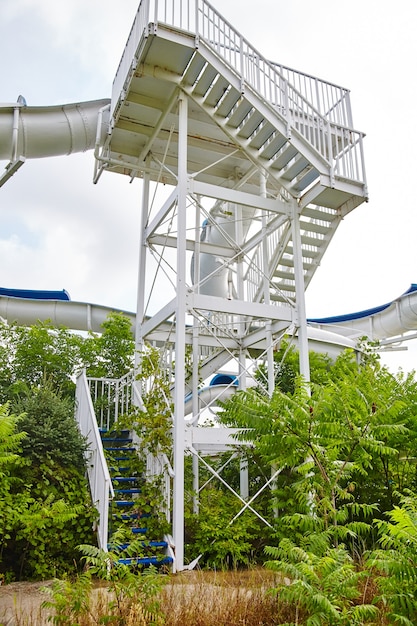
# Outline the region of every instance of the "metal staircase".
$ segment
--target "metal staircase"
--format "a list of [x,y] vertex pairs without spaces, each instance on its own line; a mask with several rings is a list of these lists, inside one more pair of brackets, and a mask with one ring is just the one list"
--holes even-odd
[[[168,540],[161,540],[149,539],[149,531],[147,524],[152,514],[139,509],[137,497],[142,493],[143,484],[147,479],[137,471],[137,450],[133,442],[133,438],[129,431],[101,431],[101,435],[104,451],[107,456],[115,498],[110,502],[109,515],[109,547],[120,553],[118,563],[139,567],[145,567],[152,565],[156,567],[167,566],[173,566],[173,557],[167,554],[169,547]],[[113,547],[115,535],[123,529],[123,541]],[[139,535],[141,540],[136,540]]]
[[[230,180],[242,192],[259,195],[259,172],[266,176],[266,196],[280,202],[274,209],[288,219],[288,204],[295,200],[300,215],[305,287],[309,284],[342,218],[367,198],[367,192],[363,153],[363,134],[353,129],[348,90],[268,61],[206,1],[154,3],[142,0],[113,85],[111,133],[98,158],[97,178],[104,169],[135,177],[147,171],[152,179],[176,185],[178,172],[178,122],[177,99],[179,91],[188,95],[188,172],[191,180],[189,192],[211,194],[209,185],[230,186]],[[292,235],[287,220],[269,236],[269,262],[268,275],[272,280],[271,299],[280,300],[294,296]],[[271,226],[276,216],[271,213],[268,220]]]
[[[138,501],[148,477],[148,472],[144,471],[150,462],[139,458],[134,435],[128,431],[117,429],[117,417],[132,410],[132,399],[134,395],[133,380],[130,375],[121,380],[105,379],[87,379],[83,373],[77,378],[76,399],[76,419],[81,433],[86,439],[88,445],[86,465],[92,500],[98,511],[97,536],[99,547],[106,551],[111,550],[119,555],[117,561],[121,564],[142,568],[151,565],[156,567],[167,566],[175,568],[172,540],[168,534],[159,540],[149,536],[157,518],[166,517],[164,512],[154,510],[146,501]],[[169,512],[169,494],[165,493],[167,510]],[[95,411],[93,403],[99,408]]]

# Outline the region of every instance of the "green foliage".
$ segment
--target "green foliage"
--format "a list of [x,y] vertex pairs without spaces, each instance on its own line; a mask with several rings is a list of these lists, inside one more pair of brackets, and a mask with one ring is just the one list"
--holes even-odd
[[111,313],[103,324],[103,332],[99,334],[91,333],[85,338],[64,328],[54,328],[50,322],[40,322],[28,328],[0,321],[0,402],[12,401],[49,381],[55,391],[73,398],[74,388],[73,378],[85,367],[90,376],[120,378],[132,368],[134,353],[134,342],[129,318],[121,313]]
[[309,516],[323,524],[323,528],[333,532],[335,542],[346,537],[346,529],[354,539],[369,528],[365,523],[370,511],[380,508],[381,514],[392,506],[392,483],[408,486],[415,480],[415,469],[411,462],[412,447],[416,445],[416,421],[414,409],[417,396],[415,383],[395,377],[373,362],[359,366],[348,351],[338,359],[333,370],[328,371],[326,384],[311,384],[311,394],[301,379],[296,379],[293,393],[284,393],[277,388],[270,399],[255,388],[238,393],[226,404],[222,419],[225,423],[243,429],[240,439],[250,440],[261,457],[268,463],[283,469],[277,481],[277,504],[281,511],[280,531],[285,537],[286,525],[293,514]]
[[87,371],[87,375],[93,377],[120,378],[130,371],[133,366],[134,348],[134,342],[130,319],[122,313],[111,312],[102,326],[103,330],[100,335],[90,333],[89,337],[82,342],[80,353],[82,362]]
[[[27,434],[17,431],[20,419],[10,414],[7,406],[0,406],[0,532],[1,539],[0,558],[0,572],[7,575],[8,579],[26,577],[43,578],[54,574],[60,569],[68,567],[68,551],[72,552],[70,563],[76,546],[68,546],[74,536],[83,536],[80,528],[83,511],[81,506],[70,502],[70,498],[62,498],[63,492],[54,494],[40,481],[33,486],[24,479],[29,467],[25,459],[20,454],[20,448]],[[65,488],[69,490],[72,479],[68,474],[65,481]],[[80,492],[78,483],[74,500],[78,501]],[[57,480],[55,473],[50,479]],[[74,524],[70,532],[67,527]],[[83,535],[90,538],[91,533]]]
[[376,521],[380,534],[379,547],[368,555],[367,564],[373,571],[376,576],[379,589],[377,600],[388,608],[389,623],[413,625],[417,623],[417,498],[415,494],[401,497],[401,504],[388,513],[388,521]]
[[[161,363],[161,356],[159,350],[147,345],[140,355],[140,372],[137,377],[138,383],[142,385],[142,397],[143,409],[132,409],[128,415],[124,415],[119,418],[117,424],[117,429],[121,430],[126,429],[135,433],[135,445],[137,453],[129,464],[132,475],[146,475],[146,460],[148,456],[160,457],[165,454],[168,460],[172,455],[172,403],[170,399],[170,392],[168,376]],[[162,473],[152,476],[147,476],[141,487],[141,493],[135,497],[135,511],[151,516],[147,519],[148,537],[161,537],[170,531],[165,514],[166,503],[164,499],[164,477]]]
[[79,575],[76,580],[60,579],[55,579],[51,586],[42,588],[43,592],[50,596],[50,600],[45,600],[42,604],[42,608],[52,609],[53,613],[48,618],[48,620],[59,626],[63,625],[74,626],[85,620],[88,616],[92,616],[92,598],[93,582],[89,571]]
[[34,390],[29,394],[25,394],[14,404],[18,411],[23,414],[19,423],[19,428],[26,432],[27,436],[22,445],[23,456],[31,461],[32,468],[38,468],[42,463],[55,464],[62,467],[68,467],[72,466],[80,469],[84,467],[84,460],[83,456],[86,446],[74,419],[74,400],[58,395],[53,389],[50,381],[45,385]]
[[361,626],[373,623],[378,614],[376,606],[364,603],[361,594],[362,580],[367,576],[366,572],[358,570],[348,552],[341,546],[335,548],[323,543],[321,551],[310,551],[296,545],[289,539],[282,539],[278,547],[267,547],[266,554],[274,559],[267,562],[266,566],[282,575],[282,582],[273,589],[278,596],[281,602],[287,602],[293,615],[292,624],[312,626]]
[[[160,592],[165,583],[164,577],[160,575],[156,569],[151,566],[142,572],[120,562],[120,557],[140,554],[143,550],[142,541],[138,540],[132,542],[126,550],[121,547],[124,541],[124,535],[114,536],[110,551],[106,552],[92,545],[82,545],[78,547],[83,554],[83,558],[88,567],[90,574],[109,583],[108,591],[113,595],[113,599],[108,602],[109,615],[106,621],[122,626],[126,623],[126,619],[129,615],[132,623],[145,623],[162,624],[162,613],[160,601]],[[136,614],[138,622],[133,619]]]
[[56,329],[49,323],[39,323],[30,327],[22,327],[12,324],[0,322],[0,402],[11,400],[32,388],[41,385],[46,380],[50,380],[56,390],[73,395],[75,386],[71,380],[71,375],[80,367],[79,356],[79,349],[81,338],[66,329]]
[[138,411],[132,416],[134,428],[139,438],[142,452],[154,454],[164,453],[170,456],[172,449],[172,441],[171,430],[173,418],[173,410],[168,373],[161,362],[161,355],[159,350],[147,345],[140,355],[140,371],[136,379],[143,385],[142,399],[144,410]]
[[246,511],[232,523],[234,516],[238,513],[242,506],[239,500],[229,492],[225,492],[213,486],[208,486],[200,493],[199,510],[199,515],[195,517],[189,509],[186,514],[186,533],[189,545],[187,549],[192,548],[192,558],[202,554],[201,564],[214,569],[235,568],[241,566],[247,566],[255,561],[257,556],[254,552],[254,543],[262,534],[259,521],[252,512]]
[[20,327],[15,324],[0,323],[0,402],[9,400],[13,413],[23,413],[19,419],[9,415],[6,407],[0,407],[0,537],[0,570],[10,578],[41,578],[59,575],[76,567],[74,556],[76,545],[93,540],[92,527],[97,515],[92,505],[84,475],[84,458],[85,444],[79,433],[74,420],[74,377],[83,367],[91,367],[91,373],[108,377],[121,376],[129,370],[133,361],[134,346],[129,319],[121,314],[114,313],[103,323],[103,333],[84,338],[65,329],[57,329],[48,323],[39,323],[31,327]]
[[18,418],[9,415],[7,406],[1,407],[0,432],[0,496],[0,533],[2,537],[0,557],[0,568],[12,578],[47,578],[74,568],[74,555],[76,547],[81,541],[92,541],[92,525],[97,513],[91,504],[84,476],[84,463],[82,454],[85,447],[84,442],[75,426],[72,403],[55,395],[48,386],[37,390],[31,395],[25,395],[17,404],[29,411]]

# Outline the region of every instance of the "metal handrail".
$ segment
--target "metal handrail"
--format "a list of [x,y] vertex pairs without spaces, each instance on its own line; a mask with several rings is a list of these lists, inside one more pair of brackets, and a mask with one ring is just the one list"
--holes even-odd
[[85,373],[85,371],[78,376],[76,384],[76,411],[75,416],[80,432],[86,440],[87,446],[86,460],[87,472],[93,505],[97,508],[99,518],[97,524],[98,546],[107,552],[108,532],[108,521],[109,501],[115,496],[107,464],[104,455],[102,443]]
[[[180,29],[196,37],[196,41],[202,40],[219,56],[230,65],[241,78],[242,89],[247,86],[253,89],[286,121],[288,137],[294,128],[321,156],[330,166],[330,175],[340,175],[353,180],[366,183],[363,159],[362,132],[353,130],[349,91],[340,87],[267,60],[206,0],[141,0],[113,85],[112,108],[113,114],[119,101],[124,99],[126,81],[136,66],[136,56],[151,32],[157,32],[158,25],[166,25]],[[334,132],[341,126],[348,127],[350,141],[345,141],[342,150],[334,137]]]

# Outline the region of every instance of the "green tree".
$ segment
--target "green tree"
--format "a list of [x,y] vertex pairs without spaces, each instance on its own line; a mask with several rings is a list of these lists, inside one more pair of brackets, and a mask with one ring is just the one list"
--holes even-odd
[[[335,371],[328,375],[326,384],[311,385],[311,395],[301,379],[296,379],[294,393],[284,393],[277,388],[270,399],[253,388],[235,395],[226,406],[222,419],[229,424],[245,430],[241,437],[254,443],[256,450],[267,463],[283,469],[278,481],[279,490],[277,494],[284,514],[295,514],[302,534],[306,529],[302,525],[315,523],[336,537],[345,537],[348,530],[352,535],[367,528],[360,525],[373,510],[384,503],[384,490],[387,486],[383,472],[385,467],[390,466],[389,481],[396,467],[401,471],[403,447],[408,440],[407,449],[411,450],[410,436],[415,441],[414,404],[410,408],[409,396],[416,392],[410,383],[404,387],[401,381],[373,362],[358,366],[351,353],[346,353],[336,362]],[[380,479],[382,487],[369,493],[359,487],[368,480],[374,484]],[[290,523],[284,516],[284,525]],[[295,531],[294,516],[291,525]],[[414,476],[410,468],[409,479]]]
[[400,506],[397,506],[387,514],[387,520],[379,520],[377,523],[380,537],[378,549],[369,553],[366,564],[375,577],[378,587],[378,591],[375,600],[385,607],[387,612],[388,623],[412,626],[417,623],[417,498],[415,494],[401,496]]
[[97,514],[90,499],[84,475],[84,463],[83,454],[85,443],[76,426],[73,415],[73,402],[54,393],[50,386],[38,388],[31,394],[19,398],[18,406],[22,413],[14,422],[15,436],[19,442],[19,454],[15,455],[13,470],[9,476],[9,530],[2,543],[2,555],[3,567],[15,578],[36,578],[49,577],[73,568],[75,549],[80,542],[94,541],[92,526]]
[[55,330],[50,323],[39,323],[30,327],[23,327],[1,321],[0,326],[0,369],[1,373],[0,382],[0,401],[4,402],[8,400],[14,401],[21,393],[25,394],[29,389],[42,385],[47,379],[51,382],[55,389],[72,396],[74,392],[74,385],[71,379],[72,375],[81,367],[80,358],[80,337],[63,328]]
[[94,377],[121,378],[133,368],[134,346],[134,342],[130,319],[122,313],[111,312],[101,326],[103,330],[101,334],[95,334],[91,333],[81,344],[81,360],[89,376]]

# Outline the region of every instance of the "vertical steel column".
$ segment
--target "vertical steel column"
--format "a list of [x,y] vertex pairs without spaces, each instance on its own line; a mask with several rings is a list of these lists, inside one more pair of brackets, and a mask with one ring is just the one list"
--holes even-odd
[[[268,243],[266,230],[267,224],[267,217],[264,210],[262,213],[262,228],[263,232],[262,247],[263,269],[263,279],[264,299],[265,305],[270,305],[270,287],[269,264]],[[265,323],[267,363],[268,381],[268,394],[270,398],[273,393],[275,385],[275,379],[274,360],[272,338],[272,327],[271,320],[266,320]],[[260,196],[266,199],[267,193],[266,184],[267,180],[265,172],[261,171],[260,188]]]
[[143,178],[142,197],[142,202],[140,220],[140,231],[139,238],[140,242],[139,249],[138,272],[137,299],[135,329],[135,345],[134,366],[136,371],[139,365],[139,353],[143,346],[142,327],[146,293],[145,294],[146,260],[147,246],[144,235],[149,213],[150,180],[149,165],[149,158],[147,158],[147,167]]
[[306,383],[310,382],[309,354],[307,328],[305,297],[305,289],[303,265],[300,224],[298,208],[297,202],[294,199],[292,202],[292,212],[291,223],[293,242],[294,268],[296,303],[296,313],[297,317],[296,324],[298,328],[298,338],[299,354],[300,372]]
[[[193,424],[197,423],[199,415],[200,405],[198,392],[199,378],[199,320],[195,314],[193,322],[192,369],[192,404]],[[194,289],[195,293],[200,293],[200,231],[201,213],[200,196],[198,195],[196,199],[195,224],[195,244],[193,261],[194,269]],[[199,462],[197,454],[192,456],[193,484],[193,514],[199,515]]]
[[177,267],[176,302],[175,361],[174,421],[173,437],[174,465],[173,498],[173,535],[176,559],[175,567],[177,571],[182,571],[184,567],[184,458],[185,416],[184,405],[185,371],[184,365],[186,356],[185,351],[186,303],[186,217],[187,179],[187,137],[188,103],[186,96],[181,92],[178,101],[179,112],[178,145],[178,196],[177,219]]
[[[234,204],[235,228],[235,239],[237,247],[241,250],[243,245],[243,209],[241,205]],[[242,499],[249,500],[249,471],[247,459],[240,460],[240,494]],[[243,267],[243,261],[241,253],[237,259],[236,276],[236,280],[237,298],[243,302],[245,298]],[[238,366],[239,387],[242,391],[246,389],[246,351],[239,349]],[[235,321],[237,321],[237,332],[239,337],[243,337],[245,330],[245,319],[244,315],[235,316]]]

